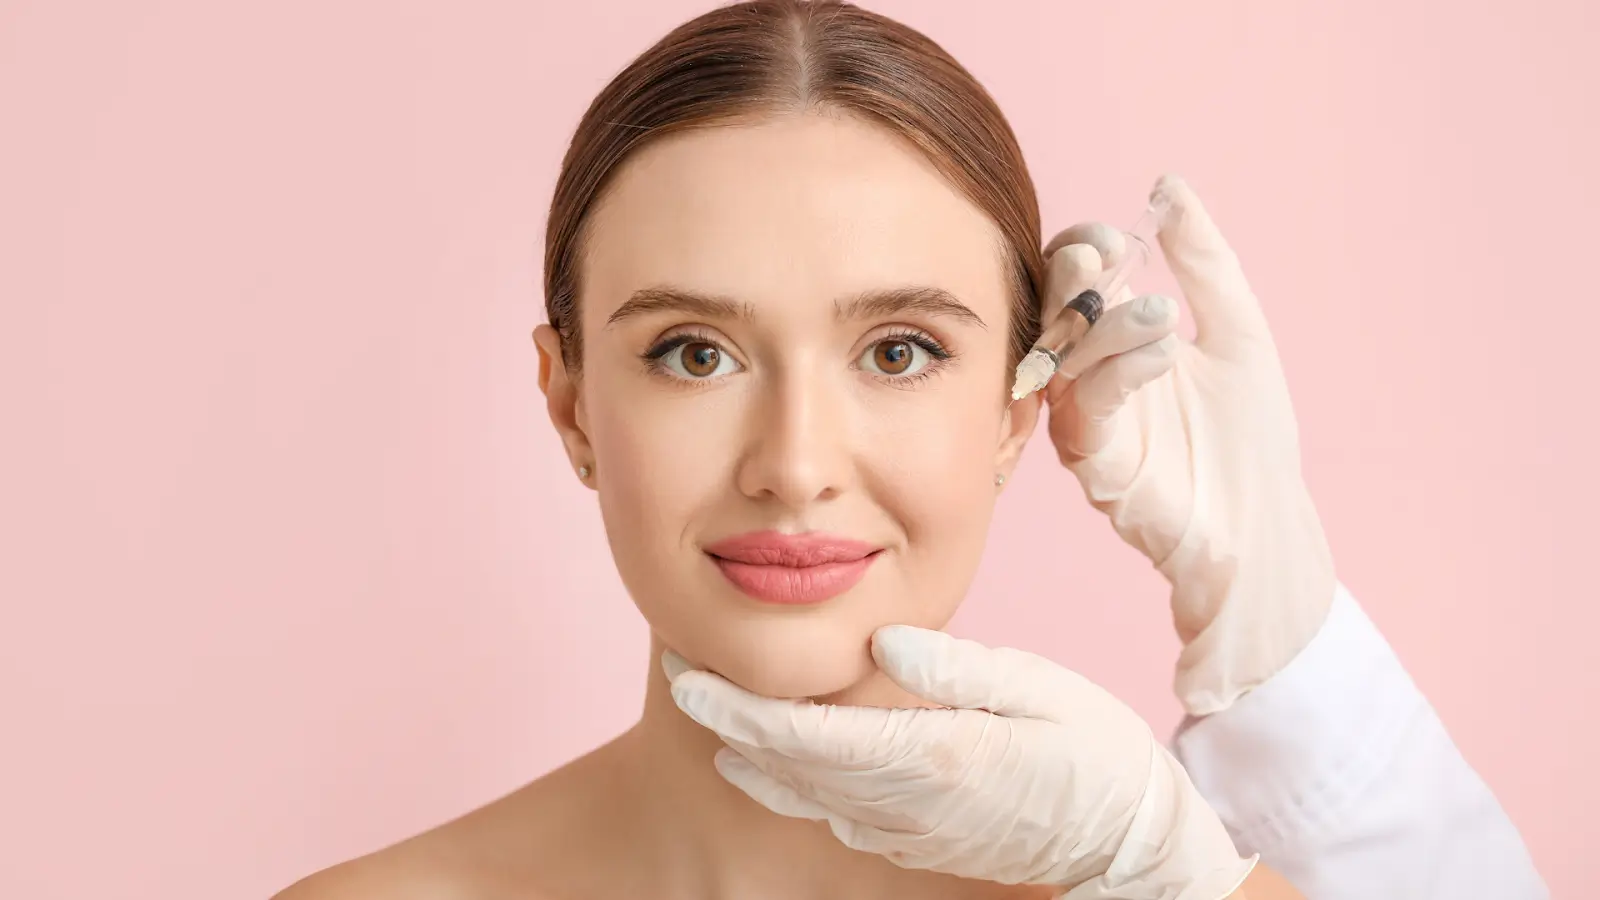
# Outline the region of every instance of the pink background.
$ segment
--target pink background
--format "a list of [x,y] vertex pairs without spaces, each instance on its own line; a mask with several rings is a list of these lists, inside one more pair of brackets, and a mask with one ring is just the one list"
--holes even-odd
[[[0,368],[6,435],[0,478],[0,897],[260,898],[308,871],[400,838],[510,789],[629,725],[642,695],[647,635],[613,572],[592,495],[578,486],[543,415],[529,330],[542,315],[538,262],[543,216],[564,142],[593,93],[628,59],[703,3],[90,2],[0,1]],[[1053,230],[1083,218],[1127,219],[1161,170],[1188,175],[1240,250],[1279,336],[1303,426],[1306,468],[1342,571],[1515,819],[1558,897],[1600,889],[1591,828],[1600,794],[1594,698],[1596,442],[1594,259],[1600,16],[1583,0],[1511,4],[872,2],[940,40],[993,90],[1022,137]],[[1044,652],[1108,686],[1164,728],[1176,720],[1168,683],[1175,650],[1157,577],[1086,505],[1040,435],[1002,508],[986,566],[957,625],[969,636]]]

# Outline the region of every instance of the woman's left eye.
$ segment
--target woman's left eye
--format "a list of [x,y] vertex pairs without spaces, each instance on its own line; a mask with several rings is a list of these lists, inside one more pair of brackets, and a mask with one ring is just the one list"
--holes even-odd
[[658,362],[677,376],[686,380],[704,380],[717,376],[731,374],[740,370],[739,364],[718,345],[706,340],[694,338],[683,338],[653,354]]
[[932,362],[936,354],[916,341],[903,337],[891,337],[876,342],[865,351],[860,360],[861,367],[873,373],[894,377],[903,377],[916,374]]

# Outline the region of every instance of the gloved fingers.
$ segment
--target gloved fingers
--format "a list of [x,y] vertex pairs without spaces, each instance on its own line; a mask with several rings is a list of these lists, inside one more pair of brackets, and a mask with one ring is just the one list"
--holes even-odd
[[[935,768],[925,764],[925,751],[937,746],[949,747],[939,729],[930,729],[921,734],[894,738],[896,759],[883,767],[871,769],[845,769],[831,765],[797,760],[772,751],[733,742],[718,751],[717,766],[727,765],[738,775],[741,766],[750,766],[805,799],[811,812],[822,810],[832,815],[842,815],[888,830],[914,830],[920,827],[920,820],[907,813],[906,806],[916,806],[915,797],[945,788]],[[918,712],[945,718],[955,714],[983,716],[987,713],[951,710],[922,710]]]
[[[1120,229],[1104,223],[1094,222],[1084,222],[1072,226],[1055,235],[1045,246],[1043,254],[1047,260],[1052,260],[1062,248],[1073,245],[1087,245],[1099,253],[1101,268],[1109,268],[1121,260],[1128,250],[1126,235]],[[1084,285],[1085,289],[1092,285],[1092,283]]]
[[1052,394],[1050,430],[1062,462],[1070,466],[1101,451],[1114,439],[1120,425],[1118,414],[1136,391],[1170,371],[1176,361],[1181,343],[1176,335],[1170,333],[1160,339],[1104,360],[1071,384],[1070,389]]
[[1174,332],[1178,322],[1179,305],[1173,300],[1157,295],[1146,295],[1107,310],[1062,363],[1057,375],[1061,379],[1074,379],[1105,359],[1158,341]]
[[[877,769],[850,769],[798,761],[774,752],[735,743],[727,750],[828,813],[881,830],[902,834],[926,834],[952,814],[952,800],[964,792],[987,789],[972,782],[993,770],[986,762],[994,746],[1043,746],[1041,734],[1026,729],[1056,729],[1057,724],[1029,719],[1006,719],[974,709],[914,709],[920,728],[886,740],[894,755]],[[1010,728],[1004,737],[993,737],[996,727]]]
[[1169,333],[1150,342],[1105,360],[1078,380],[1074,393],[1077,413],[1081,422],[1094,424],[1106,422],[1121,409],[1131,395],[1170,370],[1176,360],[1180,347],[1180,339],[1174,334]]
[[911,850],[910,846],[917,838],[875,828],[852,819],[836,816],[829,819],[830,829],[837,840],[851,849],[880,856],[900,867],[911,869],[931,869],[931,861]]
[[977,642],[956,638],[946,633],[904,625],[888,625],[877,630],[872,641],[873,656],[882,671],[897,684],[918,697],[955,709],[987,711],[996,715],[1015,718],[1036,718],[1061,723],[1070,715],[1084,679],[1045,658],[1010,648],[989,648]]
[[1197,343],[1209,351],[1270,338],[1264,315],[1235,254],[1191,187],[1181,179],[1171,175],[1163,177],[1152,192],[1152,199],[1163,198],[1170,204],[1158,236],[1165,257],[1192,310],[1196,323]]
[[733,750],[725,748],[714,756],[714,765],[723,778],[770,811],[783,816],[827,823],[835,838],[851,849],[883,856],[904,866],[908,858],[897,846],[904,841],[899,836],[837,813],[769,774],[756,764]]
[[1082,243],[1075,243],[1061,248],[1048,257],[1043,294],[1041,298],[1041,327],[1047,327],[1059,315],[1065,304],[1093,285],[1102,272],[1102,253],[1093,246]]
[[[1046,249],[1046,275],[1041,301],[1041,327],[1048,327],[1069,301],[1096,284],[1105,269],[1119,260],[1128,253],[1126,237],[1118,230],[1099,223],[1088,223],[1071,228],[1057,236]],[[1130,295],[1124,290],[1103,299],[1108,308],[1123,303]]]
[[834,816],[833,812],[818,802],[803,795],[793,787],[784,783],[761,769],[758,765],[731,748],[723,748],[714,755],[714,766],[724,779],[773,812],[788,817],[827,822]]
[[664,650],[661,659],[662,668],[669,684],[680,675],[695,668],[687,660],[675,651],[669,648]]
[[671,688],[675,702],[685,714],[727,741],[774,752],[793,759],[844,768],[870,768],[879,763],[883,737],[905,727],[908,710],[816,705],[809,701],[768,698],[754,694],[713,673],[704,671],[687,671],[672,679]]

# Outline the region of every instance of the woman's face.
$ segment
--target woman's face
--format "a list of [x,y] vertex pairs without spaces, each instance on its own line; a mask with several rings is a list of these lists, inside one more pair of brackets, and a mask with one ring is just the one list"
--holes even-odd
[[907,143],[854,117],[807,115],[758,124],[694,129],[650,145],[625,164],[592,219],[581,279],[582,373],[575,379],[560,366],[554,332],[541,325],[542,383],[575,468],[588,465],[620,576],[658,637],[685,657],[759,693],[786,698],[840,693],[873,675],[869,636],[886,623],[942,628],[962,601],[983,549],[1001,474],[1009,474],[1038,413],[1033,397],[1007,412],[1010,289],[999,230]]

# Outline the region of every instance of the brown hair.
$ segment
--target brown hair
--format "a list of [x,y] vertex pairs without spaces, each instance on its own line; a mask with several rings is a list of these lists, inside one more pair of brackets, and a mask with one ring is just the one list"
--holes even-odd
[[578,326],[579,274],[586,222],[613,173],[629,155],[656,137],[686,128],[729,122],[771,113],[831,108],[873,119],[920,148],[945,177],[991,217],[1003,235],[1015,296],[1010,329],[1013,361],[1020,359],[1037,336],[1043,267],[1039,212],[1035,191],[1014,134],[996,104],[973,76],[929,38],[898,22],[838,0],[753,0],[712,10],[680,26],[632,62],[599,93],[583,116],[563,161],[547,222],[544,271],[548,320],[560,335],[564,363],[575,372],[581,366],[581,337]]

